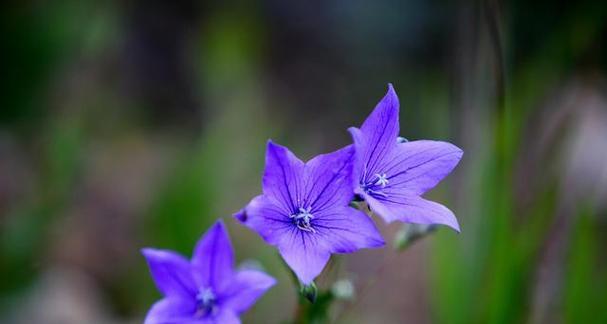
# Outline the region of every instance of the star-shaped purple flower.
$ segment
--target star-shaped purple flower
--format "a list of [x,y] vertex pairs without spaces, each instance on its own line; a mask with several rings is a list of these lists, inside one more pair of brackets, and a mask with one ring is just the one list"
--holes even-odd
[[172,251],[144,248],[142,252],[148,262],[151,274],[159,291],[163,294],[164,298],[154,304],[149,311],[144,324],[193,323],[191,324],[240,323],[238,316],[252,306],[258,298],[275,283],[275,279],[260,271],[250,270],[235,271],[233,250],[223,222],[218,220],[197,244],[191,261]]
[[267,243],[277,247],[281,255],[303,284],[309,284],[321,272],[332,253],[350,253],[362,248],[379,247],[384,245],[384,241],[370,218],[363,213],[348,206],[354,195],[353,191],[355,183],[352,173],[354,151],[352,145],[332,153],[320,155],[304,163],[286,148],[269,141],[267,145],[266,164],[262,182],[263,194],[254,198],[244,210],[234,215],[246,225],[260,234]]
[[463,155],[462,150],[452,144],[439,141],[421,140],[401,143],[398,139],[399,133],[399,100],[391,84],[387,93],[363,124],[360,129],[353,127],[349,129],[354,140],[357,156],[354,171],[359,179],[356,193],[367,202],[371,210],[388,222],[397,220],[410,223],[427,224],[444,224],[459,232],[459,225],[453,213],[443,205],[419,197],[434,187],[453,170]]

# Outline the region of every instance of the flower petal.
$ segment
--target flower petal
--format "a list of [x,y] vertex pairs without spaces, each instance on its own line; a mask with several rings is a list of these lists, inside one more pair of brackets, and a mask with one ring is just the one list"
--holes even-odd
[[285,238],[294,226],[286,211],[280,210],[281,207],[276,205],[274,201],[269,199],[265,195],[261,195],[254,198],[246,207],[244,213],[237,213],[236,217],[244,223],[248,227],[256,231],[268,244],[275,245],[279,244],[283,238]]
[[271,287],[276,283],[276,280],[272,277],[260,271],[252,270],[244,270],[236,273],[230,284],[222,294],[223,301],[222,306],[233,310],[236,314],[240,314],[250,308],[256,301],[260,297]]
[[246,208],[243,208],[237,212],[233,214],[233,217],[237,219],[238,220],[243,223],[246,222],[247,219]]
[[324,211],[316,215],[313,226],[316,231],[315,235],[320,236],[324,245],[333,253],[350,253],[362,248],[372,248],[384,246],[385,242],[370,217],[360,211],[350,207],[342,207]]
[[144,324],[171,324],[190,323],[194,323],[194,315],[196,311],[196,305],[192,298],[189,300],[173,298],[165,298],[155,303],[148,312],[145,319]]
[[394,149],[399,132],[399,100],[391,84],[389,84],[387,93],[364,122],[360,129],[361,133],[365,139],[364,141],[358,141],[365,145],[356,147],[361,157],[366,174],[374,174],[376,165],[380,161]]
[[441,224],[449,226],[458,232],[460,231],[459,225],[453,213],[446,207],[440,204],[422,198],[417,196],[412,196],[406,195],[386,197],[375,197],[365,194],[364,197],[373,212],[382,217],[385,221],[390,222],[397,220],[409,223],[424,224]]
[[268,141],[266,155],[266,163],[262,182],[263,192],[268,198],[274,200],[286,210],[295,212],[297,203],[303,199],[303,187],[302,178],[304,167],[304,163],[285,147],[275,144],[271,141]]
[[220,309],[219,313],[212,317],[209,321],[204,323],[205,324],[240,324],[241,322],[238,316],[235,312],[228,308],[224,308]]
[[148,263],[152,277],[158,289],[164,296],[171,297],[178,297],[186,299],[195,296],[196,288],[191,272],[191,266],[188,260],[182,256],[171,251],[148,248],[143,248],[142,252]]
[[285,261],[303,284],[308,284],[314,280],[322,271],[330,257],[330,251],[326,249],[323,243],[319,241],[319,237],[311,233],[299,230],[295,226],[285,237],[278,247],[281,255]]
[[324,209],[334,206],[347,206],[350,202],[354,194],[353,191],[355,184],[352,173],[354,154],[354,147],[350,145],[331,153],[318,155],[305,164],[305,178],[306,197],[302,207],[312,207],[313,214]]
[[219,220],[209,229],[199,241],[196,246],[192,260],[193,275],[198,285],[202,287],[212,287],[217,288],[226,282],[232,275],[234,264],[234,255],[232,246],[223,221]]
[[348,130],[352,136],[354,144],[353,145],[355,149],[355,153],[354,166],[352,171],[352,175],[355,180],[355,193],[359,194],[358,190],[359,188],[358,184],[362,182],[364,175],[365,168],[364,153],[367,141],[359,128],[354,127],[350,127]]
[[446,142],[426,140],[419,140],[398,144],[396,149],[389,155],[379,168],[377,172],[387,174],[389,182],[385,191],[388,195],[392,188],[396,188],[400,190],[406,189],[408,191],[417,195],[423,194],[434,187],[446,176],[453,170],[460,160],[463,154],[462,150],[451,144]]

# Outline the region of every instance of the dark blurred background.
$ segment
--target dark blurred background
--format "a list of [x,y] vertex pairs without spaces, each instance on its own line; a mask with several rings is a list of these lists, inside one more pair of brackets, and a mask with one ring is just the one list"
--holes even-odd
[[[244,318],[245,323],[286,323],[297,303],[289,278],[275,252],[254,233],[237,224],[229,217],[259,192],[265,144],[270,137],[306,159],[350,143],[346,128],[360,124],[393,82],[401,101],[401,135],[411,139],[446,139],[466,151],[458,169],[428,196],[451,207],[463,227],[461,235],[444,228],[399,254],[390,249],[364,251],[344,258],[337,277],[350,279],[358,289],[355,301],[336,304],[331,318],[338,323],[607,323],[607,4],[600,1],[396,1],[329,0],[300,3],[281,1],[110,1],[64,0],[56,1],[8,1],[0,5],[2,58],[0,93],[0,323],[138,323],[158,296],[139,250],[143,246],[170,248],[189,255],[196,240],[217,217],[226,218],[239,262],[254,259],[280,281]],[[378,223],[389,241],[401,225]]]

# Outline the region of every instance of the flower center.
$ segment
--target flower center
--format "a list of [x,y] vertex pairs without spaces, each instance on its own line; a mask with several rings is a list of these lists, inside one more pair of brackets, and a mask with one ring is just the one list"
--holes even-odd
[[375,196],[379,196],[386,197],[387,195],[382,191],[389,183],[388,176],[384,173],[376,173],[370,180],[365,182],[361,182],[360,186],[365,193]]
[[212,289],[208,288],[201,288],[196,297],[197,304],[196,317],[201,318],[206,316],[214,312],[216,307],[216,297]]
[[383,188],[389,183],[389,179],[388,181],[387,176],[384,172],[383,174],[375,174],[375,176],[377,180],[375,181],[375,185],[380,186]]
[[311,220],[315,218],[314,217],[311,213],[311,207],[306,208],[300,207],[297,213],[289,216],[300,230],[315,233],[316,231],[312,228],[311,224]]

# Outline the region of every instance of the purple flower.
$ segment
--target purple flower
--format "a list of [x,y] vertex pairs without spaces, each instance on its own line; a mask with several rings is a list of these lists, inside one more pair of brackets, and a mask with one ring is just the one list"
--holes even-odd
[[383,246],[384,242],[372,221],[366,214],[348,206],[354,195],[353,191],[355,183],[352,174],[354,152],[352,145],[332,153],[320,155],[305,163],[300,160],[286,148],[269,141],[267,145],[266,164],[262,182],[263,194],[254,198],[244,210],[234,216],[260,234],[267,243],[277,247],[282,257],[295,273],[302,283],[309,284],[321,272],[332,253],[350,253],[362,248]]
[[145,320],[145,324],[193,323],[199,324],[230,323],[240,323],[238,315],[250,308],[263,293],[275,284],[275,279],[262,272],[251,270],[235,271],[233,250],[224,223],[220,220],[214,224],[198,243],[191,261],[178,254],[171,251],[146,248],[141,251],[148,262],[151,274],[159,291],[163,294],[164,298],[154,304],[149,311]]
[[459,232],[459,225],[453,213],[443,205],[419,197],[436,186],[457,165],[463,154],[462,150],[452,144],[444,142],[424,140],[406,142],[398,141],[399,129],[399,99],[390,83],[387,93],[363,124],[360,129],[353,127],[349,129],[353,137],[357,155],[355,170],[359,182],[355,192],[368,203],[371,210],[388,222],[397,220],[410,223],[427,224],[445,224]]

